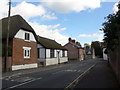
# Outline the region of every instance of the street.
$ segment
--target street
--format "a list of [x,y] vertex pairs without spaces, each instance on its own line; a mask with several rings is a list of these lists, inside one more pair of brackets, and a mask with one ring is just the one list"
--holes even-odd
[[54,66],[59,68],[48,69],[51,67],[49,65],[47,70],[42,70],[41,72],[40,68],[37,68],[34,73],[34,69],[33,72],[24,74],[12,76],[10,77],[6,77],[2,79],[2,87],[3,89],[20,88],[65,88],[69,86],[74,80],[87,70],[98,62],[99,61],[95,59],[91,60],[86,60],[79,62],[80,61],[74,62],[70,62],[65,64],[57,65]]

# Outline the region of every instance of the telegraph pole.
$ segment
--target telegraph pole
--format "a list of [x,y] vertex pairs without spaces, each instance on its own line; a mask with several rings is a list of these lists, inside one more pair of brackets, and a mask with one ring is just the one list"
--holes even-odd
[[9,5],[8,18],[8,25],[7,30],[8,28],[6,39],[6,49],[5,62],[5,71],[7,71],[7,60],[9,59],[8,56],[9,58],[8,53],[9,41],[9,36],[10,24],[10,19],[11,7],[11,0],[9,0]]

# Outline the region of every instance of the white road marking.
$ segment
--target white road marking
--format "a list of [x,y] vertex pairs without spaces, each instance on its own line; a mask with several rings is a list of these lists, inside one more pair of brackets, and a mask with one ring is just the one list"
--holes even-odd
[[76,71],[79,72],[81,72],[81,70]]
[[4,80],[10,80],[8,78]]
[[10,81],[15,81],[13,79]]
[[94,64],[81,74],[79,75],[81,76],[79,76],[66,87],[65,88],[64,90],[72,89],[71,88],[72,86],[76,84],[79,80],[80,78],[84,77],[84,75],[96,65],[96,63]]
[[5,89],[3,90],[7,90],[12,88],[16,88],[16,87],[24,85],[32,82],[38,80],[42,79],[42,77],[39,78],[35,79],[34,79],[30,81],[19,84]]

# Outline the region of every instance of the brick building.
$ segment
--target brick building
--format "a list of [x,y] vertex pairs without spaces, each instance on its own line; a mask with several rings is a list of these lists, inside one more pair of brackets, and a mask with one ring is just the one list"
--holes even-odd
[[68,40],[69,42],[63,46],[68,50],[68,56],[69,60],[80,60],[78,61],[84,60],[84,50],[81,46],[79,42],[75,42],[77,41],[71,39],[70,37]]
[[5,56],[6,48],[5,50],[6,43],[7,29],[8,23],[7,25],[8,19],[9,18],[3,18],[0,22],[2,22],[2,68],[3,72],[5,68],[6,67],[8,71],[11,70],[13,71],[14,70],[30,68],[34,68],[38,67],[37,54],[37,39],[36,34],[33,29],[21,16],[17,15],[13,16],[10,17],[10,22],[9,39],[9,47],[8,51],[9,59],[5,62]]

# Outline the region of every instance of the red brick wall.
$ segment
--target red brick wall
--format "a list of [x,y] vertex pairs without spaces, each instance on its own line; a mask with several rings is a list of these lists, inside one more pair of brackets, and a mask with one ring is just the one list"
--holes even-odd
[[77,48],[70,44],[68,44],[64,47],[68,50],[68,58],[71,59],[75,59],[79,60],[79,58],[77,57],[79,57],[78,54],[79,56],[79,52]]
[[[13,43],[12,48],[13,46],[12,53],[12,65],[16,65],[27,64],[37,63],[37,44],[34,42],[27,42],[21,39],[13,38]],[[24,51],[23,47],[31,47],[30,54],[30,59],[24,59]]]

